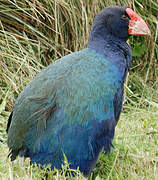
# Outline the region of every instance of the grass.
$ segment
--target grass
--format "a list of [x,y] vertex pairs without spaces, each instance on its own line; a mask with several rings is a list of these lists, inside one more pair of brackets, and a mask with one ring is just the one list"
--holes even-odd
[[[135,179],[154,180],[158,179],[158,153],[157,149],[158,145],[158,127],[157,123],[158,115],[158,46],[157,40],[158,26],[157,18],[158,10],[157,0],[146,1],[138,0],[129,0],[128,2],[124,0],[111,1],[99,0],[101,1],[63,0],[38,0],[34,1],[24,0],[18,0],[14,1],[8,0],[4,1],[0,0],[0,179],[44,179],[47,172],[48,179],[66,179],[64,175],[65,171],[71,172],[68,166],[67,161],[63,168],[62,172],[57,170],[51,171],[30,165],[29,159],[23,160],[19,158],[12,164],[7,157],[8,152],[7,143],[7,136],[5,130],[9,114],[18,95],[29,82],[46,66],[52,63],[58,58],[77,50],[85,47],[88,41],[89,33],[93,20],[98,11],[107,6],[113,4],[129,5],[139,14],[143,17],[150,27],[152,34],[152,38],[142,37],[131,37],[129,42],[133,50],[133,59],[130,73],[127,79],[125,91],[125,95],[123,112],[117,127],[114,142],[115,149],[108,155],[101,153],[97,166],[94,171],[89,177],[89,179],[97,179],[120,180],[124,179],[135,180]],[[77,171],[76,179],[84,179],[84,177]]]

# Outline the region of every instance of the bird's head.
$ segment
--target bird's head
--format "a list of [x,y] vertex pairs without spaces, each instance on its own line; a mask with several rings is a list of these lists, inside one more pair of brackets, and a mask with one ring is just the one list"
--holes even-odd
[[92,26],[91,36],[102,36],[103,38],[107,38],[107,36],[113,36],[126,41],[130,35],[151,35],[150,31],[147,25],[142,18],[131,9],[123,6],[110,6],[101,11],[96,17],[94,21],[93,28]]

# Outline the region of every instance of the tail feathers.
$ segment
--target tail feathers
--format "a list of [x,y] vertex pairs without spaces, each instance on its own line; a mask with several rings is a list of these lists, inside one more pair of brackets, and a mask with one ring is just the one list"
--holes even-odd
[[[10,157],[11,161],[14,161],[18,155],[19,153],[19,149],[14,149],[14,150],[10,148],[10,154],[9,152],[8,157]],[[6,132],[8,133],[11,123],[12,120],[13,110],[10,115],[8,120]]]
[[19,154],[19,150],[12,150],[14,149],[10,150],[10,152],[8,156],[9,158],[10,156],[11,161],[14,161]]
[[12,160],[10,161],[14,161],[15,160],[17,156],[23,157],[27,158],[25,157],[29,157],[29,156],[28,152],[26,148],[23,147],[19,149],[11,149],[10,147],[10,154],[9,152],[8,157]]
[[8,120],[6,132],[8,133],[8,132],[12,119],[13,112],[11,112],[11,113]]

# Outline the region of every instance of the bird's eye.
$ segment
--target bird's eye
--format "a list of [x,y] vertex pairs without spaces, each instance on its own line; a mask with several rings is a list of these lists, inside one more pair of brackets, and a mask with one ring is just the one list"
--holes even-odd
[[129,17],[127,15],[123,14],[122,17],[123,20],[129,20]]

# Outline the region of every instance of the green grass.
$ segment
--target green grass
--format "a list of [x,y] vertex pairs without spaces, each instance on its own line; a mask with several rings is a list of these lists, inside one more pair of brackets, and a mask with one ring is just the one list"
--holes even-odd
[[[157,39],[158,29],[157,17],[158,11],[158,5],[157,0],[146,1],[138,0],[129,0],[128,2],[124,0],[111,1],[99,0],[101,1],[61,0],[35,0],[18,0],[14,1],[8,0],[0,0],[0,179],[21,179],[44,179],[47,172],[48,179],[66,179],[64,175],[65,171],[72,172],[69,168],[67,162],[61,171],[56,170],[52,171],[48,171],[35,166],[31,166],[28,158],[24,162],[20,157],[12,164],[7,157],[8,154],[6,129],[7,119],[15,101],[18,95],[29,82],[46,66],[52,63],[58,58],[77,50],[85,47],[88,41],[89,33],[93,20],[98,11],[107,6],[113,4],[129,5],[139,14],[143,17],[150,27],[152,34],[152,38],[144,37],[131,37],[129,42],[133,50],[133,59],[130,72],[125,87],[125,95],[123,112],[117,126],[114,142],[115,148],[107,155],[101,152],[97,165],[89,179],[130,180],[136,180],[140,179],[149,180],[158,180],[158,174],[158,103],[158,37]],[[77,174],[76,179],[85,179],[77,170]]]

